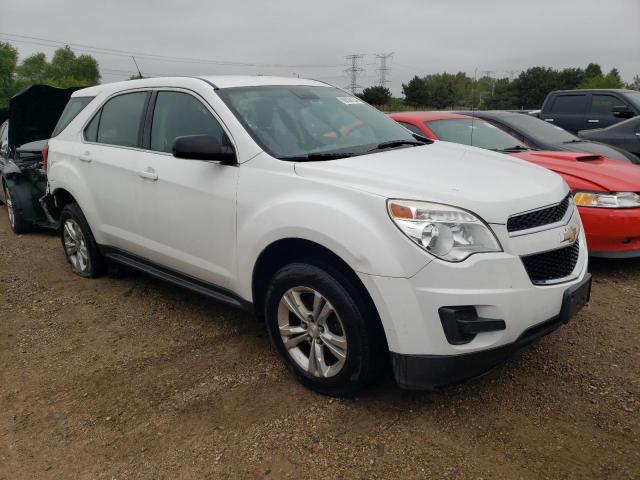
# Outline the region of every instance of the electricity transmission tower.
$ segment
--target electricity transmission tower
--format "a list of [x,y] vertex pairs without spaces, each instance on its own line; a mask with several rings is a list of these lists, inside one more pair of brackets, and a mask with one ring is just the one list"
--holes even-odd
[[496,72],[497,71],[486,70],[481,72],[486,76],[490,78],[491,88],[491,96],[493,97],[495,93],[495,80],[493,76]]
[[519,73],[519,70],[507,70],[506,73],[508,74],[510,81],[513,81],[514,78],[517,73]]
[[357,77],[359,73],[365,70],[360,66],[361,62],[364,57],[364,54],[353,54],[345,57],[346,61],[349,66],[345,71],[349,74],[350,82],[346,88],[350,90],[352,94],[356,94],[357,90],[361,88],[361,85],[358,84]]
[[379,60],[379,67],[377,68],[378,76],[378,85],[382,87],[387,87],[387,85],[391,83],[389,79],[391,68],[389,64],[394,52],[390,52],[388,53],[379,53],[375,55],[376,59]]

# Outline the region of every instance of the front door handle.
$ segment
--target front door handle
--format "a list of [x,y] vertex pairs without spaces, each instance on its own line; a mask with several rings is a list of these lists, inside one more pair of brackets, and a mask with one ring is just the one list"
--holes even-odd
[[545,118],[544,121],[549,122],[554,122],[554,119],[552,118]]
[[92,160],[91,155],[89,151],[84,151],[79,157],[80,161],[87,162],[85,163],[90,163]]
[[597,119],[590,119],[589,118],[588,123],[599,123],[599,120]]
[[150,180],[155,181],[157,181],[158,177],[158,176],[153,168],[149,167],[148,166],[145,170],[141,171],[138,172],[138,174],[141,178]]

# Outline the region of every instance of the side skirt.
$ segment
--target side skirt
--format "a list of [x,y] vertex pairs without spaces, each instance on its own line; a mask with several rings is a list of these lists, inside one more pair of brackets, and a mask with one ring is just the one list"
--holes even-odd
[[140,271],[152,276],[207,297],[248,311],[254,313],[253,303],[242,298],[228,290],[156,264],[145,259],[121,250],[107,246],[99,246],[100,251],[104,256],[110,260]]

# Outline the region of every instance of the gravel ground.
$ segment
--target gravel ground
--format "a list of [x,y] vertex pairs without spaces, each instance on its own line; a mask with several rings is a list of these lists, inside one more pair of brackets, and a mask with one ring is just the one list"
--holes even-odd
[[5,208],[0,209],[0,479],[271,478],[587,479],[640,479],[640,261],[597,261],[590,266],[595,278],[591,304],[571,322],[504,367],[479,380],[438,393],[402,391],[388,378],[351,400],[329,399],[306,390],[290,377],[270,347],[264,329],[251,316],[142,275],[84,280],[69,272],[57,237],[47,232],[16,236],[9,229]]

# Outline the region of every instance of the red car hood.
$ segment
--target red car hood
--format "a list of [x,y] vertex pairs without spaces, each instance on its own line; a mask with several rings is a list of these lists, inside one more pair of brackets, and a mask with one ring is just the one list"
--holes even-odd
[[513,152],[512,155],[521,159],[526,160],[549,169],[563,176],[571,186],[571,177],[580,179],[598,186],[603,190],[614,192],[640,192],[640,166],[611,159],[596,155],[574,152],[546,151]]

